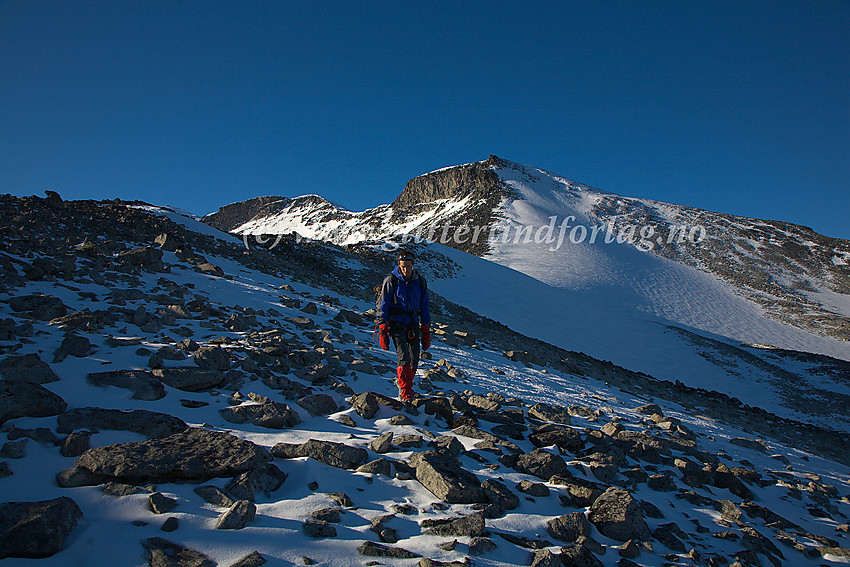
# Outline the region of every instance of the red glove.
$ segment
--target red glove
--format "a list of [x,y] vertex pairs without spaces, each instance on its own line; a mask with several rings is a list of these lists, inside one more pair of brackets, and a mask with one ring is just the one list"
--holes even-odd
[[430,346],[431,342],[431,338],[430,327],[429,325],[421,325],[421,341],[423,350],[427,350]]
[[385,350],[389,350],[390,339],[389,338],[389,325],[386,323],[381,323],[378,328],[378,337],[381,348]]

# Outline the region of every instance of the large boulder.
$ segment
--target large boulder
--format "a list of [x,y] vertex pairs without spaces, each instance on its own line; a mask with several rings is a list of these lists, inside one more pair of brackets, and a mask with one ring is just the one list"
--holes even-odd
[[58,381],[59,378],[47,363],[41,360],[38,354],[33,353],[21,356],[10,356],[4,359],[0,364],[0,374],[4,380],[11,382],[28,382],[42,384]]
[[212,370],[197,368],[183,367],[185,368],[164,368],[152,370],[152,374],[163,383],[182,391],[195,392],[205,391],[218,386],[225,380],[225,376],[223,372],[216,370]]
[[158,400],[165,396],[165,389],[162,383],[150,372],[142,370],[114,370],[105,372],[89,373],[87,379],[90,384],[103,387],[113,386],[133,391],[132,399],[151,401]]
[[534,418],[545,421],[569,425],[571,424],[571,420],[569,412],[565,409],[541,403],[537,403],[528,410],[528,416]]
[[519,456],[516,462],[515,469],[521,472],[535,476],[544,480],[548,480],[553,476],[567,471],[567,465],[563,458],[559,455],[555,455],[541,449],[536,450]]
[[460,461],[446,451],[434,450],[428,450],[415,454],[410,461],[410,465],[414,468],[416,479],[426,488],[439,498],[447,502],[467,504],[478,503],[488,503],[489,500],[481,487],[481,483],[474,474],[462,468]]
[[334,442],[311,439],[302,444],[295,444],[279,443],[272,447],[271,452],[275,457],[284,458],[291,458],[308,457],[337,468],[346,469],[355,469],[367,462],[368,453],[365,449]]
[[66,315],[68,310],[62,301],[58,297],[37,293],[29,295],[13,297],[7,301],[14,312],[24,312],[34,319],[38,320],[47,321]]
[[581,537],[589,537],[591,531],[591,527],[583,511],[564,515],[555,518],[547,522],[547,531],[553,537],[559,540],[571,543],[575,542]]
[[77,459],[76,468],[89,475],[93,482],[98,479],[116,480],[129,484],[146,484],[152,482],[202,481],[217,477],[234,476],[258,468],[271,461],[272,457],[265,448],[223,432],[210,431],[199,428],[191,428],[171,436],[146,441],[125,443],[90,449]]
[[330,395],[322,393],[317,393],[299,399],[297,403],[303,408],[312,416],[316,416],[327,415],[338,411],[337,404]]
[[420,524],[422,528],[426,528],[424,532],[426,535],[449,536],[477,537],[483,535],[485,528],[485,519],[483,513],[479,512],[470,515],[458,518],[452,518],[444,520],[425,520]]
[[260,404],[252,404],[229,407],[218,411],[226,421],[237,424],[249,423],[262,427],[273,429],[280,429],[292,427],[301,423],[301,418],[298,413],[290,408],[287,404],[280,402],[271,402]]
[[78,429],[131,431],[153,438],[165,437],[185,430],[190,427],[183,421],[171,415],[145,410],[124,411],[115,409],[91,408],[77,408],[66,412],[58,418],[58,432],[68,434]]
[[193,355],[194,362],[201,368],[210,370],[221,371],[226,371],[230,369],[230,354],[219,346],[215,345],[204,345],[197,349]]
[[70,497],[61,497],[52,500],[33,502],[8,502],[0,504],[0,559],[11,557],[30,558],[42,558],[51,556],[63,549],[66,540],[76,526],[83,515],[78,505]]
[[580,433],[576,430],[569,427],[552,424],[547,424],[536,428],[528,437],[532,444],[538,447],[545,447],[554,445],[565,451],[575,453],[583,449],[585,444]]
[[26,382],[9,382],[0,380],[0,425],[10,419],[21,417],[46,417],[61,414],[68,407],[64,399],[38,384]]
[[610,487],[598,497],[591,507],[587,518],[603,535],[622,542],[632,539],[639,540],[649,540],[650,532],[644,517],[642,508],[629,492],[619,487]]

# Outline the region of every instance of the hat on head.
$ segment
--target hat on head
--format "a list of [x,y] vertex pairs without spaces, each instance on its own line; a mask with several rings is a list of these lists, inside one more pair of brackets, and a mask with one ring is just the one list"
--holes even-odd
[[411,252],[406,250],[402,250],[398,252],[397,257],[397,262],[406,261],[415,261],[415,255]]

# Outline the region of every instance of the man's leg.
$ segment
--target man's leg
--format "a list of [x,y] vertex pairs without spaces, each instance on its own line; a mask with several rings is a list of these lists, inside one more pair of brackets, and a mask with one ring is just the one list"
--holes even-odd
[[393,329],[391,336],[396,347],[398,357],[397,376],[397,384],[399,391],[399,397],[405,401],[411,399],[413,394],[412,387],[414,371],[412,371],[413,357],[410,344],[407,339],[407,331],[403,327],[399,329]]

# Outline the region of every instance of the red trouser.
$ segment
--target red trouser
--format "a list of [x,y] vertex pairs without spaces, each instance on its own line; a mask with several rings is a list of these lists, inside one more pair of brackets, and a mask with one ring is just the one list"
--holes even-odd
[[400,397],[405,400],[410,400],[413,396],[413,390],[412,390],[415,371],[408,365],[397,367],[397,381],[400,394]]

